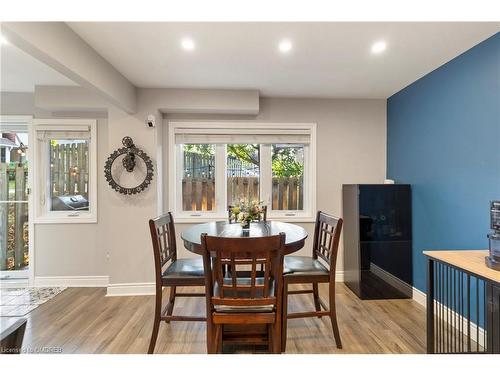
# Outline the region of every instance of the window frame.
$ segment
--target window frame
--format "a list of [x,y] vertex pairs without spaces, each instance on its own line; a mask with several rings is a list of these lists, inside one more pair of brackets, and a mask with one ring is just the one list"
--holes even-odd
[[[197,129],[201,133],[210,134],[210,129],[244,129],[247,134],[250,129],[257,130],[289,130],[296,131],[300,129],[308,133],[310,137],[309,144],[304,144],[304,210],[293,210],[287,211],[272,210],[271,199],[272,193],[271,144],[261,144],[260,181],[259,187],[261,198],[268,207],[267,214],[268,219],[292,222],[314,222],[316,213],[316,123],[266,123],[244,122],[179,122],[173,121],[168,123],[168,206],[178,223],[191,223],[204,222],[208,220],[227,220],[227,203],[226,152],[226,146],[222,144],[216,144],[215,158],[216,156],[215,193],[216,211],[209,212],[191,211],[182,211],[182,187],[182,179],[178,177],[178,171],[182,171],[182,151],[180,147],[175,141],[175,133],[184,128]],[[223,148],[224,152],[216,150]],[[269,168],[264,167],[269,163]]]
[[[34,169],[34,187],[33,191],[35,199],[34,210],[34,221],[36,224],[43,223],[51,224],[70,223],[97,223],[97,141],[97,121],[93,119],[35,119],[33,122],[33,134],[35,162]],[[51,198],[47,185],[50,174],[50,158],[46,147],[46,141],[38,140],[38,133],[46,130],[61,131],[86,131],[86,127],[90,133],[89,158],[88,156],[89,164],[89,211],[50,211],[48,203]]]

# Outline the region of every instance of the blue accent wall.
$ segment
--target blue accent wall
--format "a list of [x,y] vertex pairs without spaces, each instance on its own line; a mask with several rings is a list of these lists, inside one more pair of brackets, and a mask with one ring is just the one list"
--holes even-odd
[[485,249],[489,246],[486,236],[489,231],[489,201],[496,199],[500,200],[500,33],[498,33],[388,98],[387,107],[387,176],[399,183],[412,184],[413,207],[413,285],[420,290],[426,291],[426,260],[421,251],[428,249]]

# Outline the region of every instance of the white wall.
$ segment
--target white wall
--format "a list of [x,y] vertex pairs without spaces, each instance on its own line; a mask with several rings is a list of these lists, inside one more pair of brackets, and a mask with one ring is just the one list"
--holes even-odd
[[[317,151],[318,165],[317,190],[317,208],[341,216],[341,184],[346,183],[380,183],[385,178],[386,138],[386,100],[291,99],[265,98],[260,100],[260,110],[258,115],[190,114],[167,114],[161,125],[162,93],[156,90],[140,89],[138,93],[138,112],[132,115],[105,102],[101,106],[107,109],[107,118],[98,118],[98,222],[94,224],[37,224],[35,231],[35,277],[78,277],[109,276],[109,283],[118,290],[141,290],[140,285],[154,282],[152,250],[147,221],[159,212],[158,203],[162,195],[167,197],[166,148],[168,120],[234,120],[268,122],[314,122],[318,124],[318,146]],[[164,161],[163,167],[156,171],[154,182],[146,192],[130,197],[119,195],[108,186],[103,176],[103,166],[106,159],[113,150],[121,146],[121,138],[126,135],[131,136],[137,145],[145,150],[155,161]],[[37,106],[43,106],[43,97],[37,96],[36,104],[26,95],[2,95],[0,114],[32,114],[40,118],[77,116],[81,117],[102,116],[101,112],[93,114],[86,111],[100,107],[96,100],[83,100],[80,104],[70,98],[71,92],[61,89],[60,97],[61,105],[55,103],[52,89],[50,102],[52,110],[57,108],[58,112],[51,112]],[[148,114],[153,114],[158,118],[158,128],[149,130],[143,122]],[[193,256],[182,247],[182,242],[178,242],[180,256]],[[178,224],[177,229],[178,236],[188,224]],[[310,253],[311,237],[302,253]],[[218,93],[217,99],[224,108],[224,96]],[[314,224],[302,224],[311,234]],[[342,259],[338,259],[339,271],[342,267]],[[183,97],[185,101],[190,102],[189,97]],[[163,207],[168,207],[164,200]]]
[[[214,121],[234,120],[264,122],[317,122],[317,209],[342,216],[341,197],[342,184],[353,183],[382,183],[386,174],[386,100],[363,99],[318,99],[262,98],[260,102],[260,110],[257,116],[178,115],[172,114],[164,116],[164,145],[168,145],[168,122],[175,120],[203,120]],[[310,234],[306,246],[298,254],[310,254],[314,223],[300,223]],[[164,189],[168,187],[167,161],[165,149],[164,158]],[[191,224],[177,224],[178,244],[182,244],[180,233]],[[342,272],[343,268],[342,254],[343,250],[341,243],[337,265],[337,270]],[[180,246],[180,256],[193,256],[187,250]],[[165,211],[168,210],[168,202],[164,202]],[[166,189],[163,196],[168,196]]]
[[0,92],[0,114],[5,115],[24,115],[45,116],[49,116],[52,114],[48,111],[45,111],[41,109],[35,108],[34,99],[34,93],[28,92]]
[[[97,276],[104,276],[108,275],[106,256],[107,246],[107,237],[106,222],[103,218],[107,209],[106,205],[102,203],[107,192],[106,183],[102,170],[107,153],[107,138],[108,120],[104,118],[97,118],[98,156],[97,160],[99,169],[97,176],[98,222],[90,224],[35,224],[34,242],[35,254],[34,264],[36,278],[56,277]],[[44,118],[52,118],[52,116],[44,116]],[[58,118],[63,118],[59,114]]]
[[[98,204],[98,223],[92,224],[34,224],[34,232],[30,238],[34,240],[35,255],[31,262],[35,269],[35,277],[42,283],[60,283],[58,278],[93,277],[101,278],[108,275],[108,267],[106,259],[107,243],[106,222],[103,218],[106,212],[106,205]],[[82,117],[70,112],[58,113],[35,107],[34,93],[8,93],[2,92],[0,98],[0,115],[32,115],[36,118],[67,118]],[[98,166],[104,165],[108,149],[108,121],[101,113],[97,120],[98,154]],[[106,182],[102,173],[97,173],[98,200],[100,204],[107,192]],[[91,118],[95,118],[96,113],[85,113]],[[44,278],[51,278],[50,282]]]
[[[155,176],[153,182],[146,191],[134,196],[126,196],[119,194],[107,186],[104,198],[100,200],[99,204],[104,205],[106,212],[104,219],[107,223],[108,247],[110,253],[109,268],[110,284],[133,283],[149,282],[154,281],[154,266],[148,224],[149,219],[156,216],[157,212],[156,201],[157,197],[156,178],[157,165],[156,160],[156,134],[155,129],[148,129],[145,124],[145,119],[148,113],[152,113],[156,111],[145,104],[139,108],[140,112],[132,116],[119,109],[113,108],[109,109],[108,149],[107,156],[115,149],[121,147],[121,141],[124,136],[131,136],[137,147],[141,148],[154,160]],[[101,171],[103,165],[99,165]],[[156,113],[159,118],[160,114]]]

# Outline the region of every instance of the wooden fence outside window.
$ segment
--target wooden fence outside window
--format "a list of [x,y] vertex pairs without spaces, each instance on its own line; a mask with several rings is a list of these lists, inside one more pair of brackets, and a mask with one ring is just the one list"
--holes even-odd
[[0,201],[8,201],[8,203],[0,203],[0,270],[18,270],[23,268],[28,265],[29,261],[28,256],[28,207],[26,185],[27,187],[27,165],[20,166],[9,163],[0,163]]
[[52,196],[81,195],[88,199],[88,180],[89,176],[88,169],[88,143],[69,143],[61,144],[51,145],[50,149],[51,155],[51,180]]
[[[182,179],[183,211],[209,211],[217,209],[215,206],[215,182],[213,178],[189,178]],[[274,177],[272,181],[272,200],[271,205],[273,210],[303,210],[303,177]],[[242,198],[250,201],[255,200],[259,200],[259,177],[227,177],[227,200],[228,204],[232,204],[238,201]]]

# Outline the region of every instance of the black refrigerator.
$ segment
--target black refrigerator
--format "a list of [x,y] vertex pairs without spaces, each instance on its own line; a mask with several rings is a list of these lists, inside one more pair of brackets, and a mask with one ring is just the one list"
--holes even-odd
[[360,299],[391,299],[412,298],[412,234],[411,211],[411,186],[400,184],[352,184],[343,186],[343,204],[344,282]]

